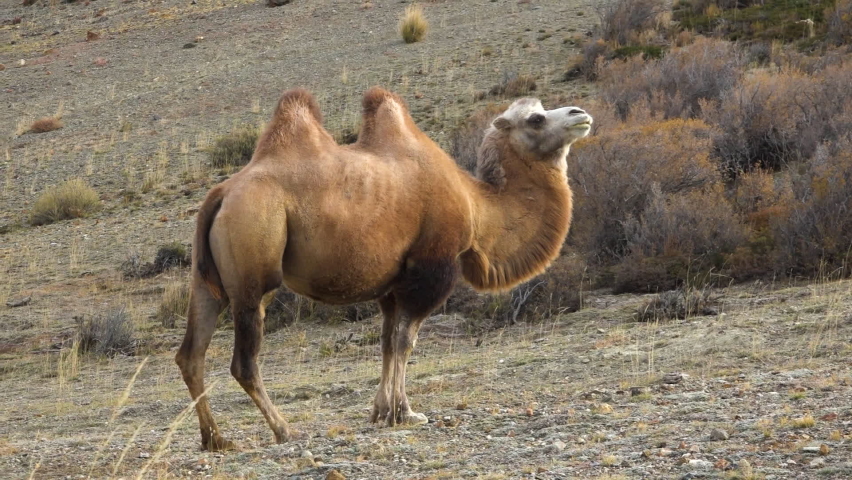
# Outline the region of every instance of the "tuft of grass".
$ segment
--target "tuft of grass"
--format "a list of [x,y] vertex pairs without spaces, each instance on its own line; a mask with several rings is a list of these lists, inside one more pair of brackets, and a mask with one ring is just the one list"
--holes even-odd
[[422,8],[419,4],[413,4],[405,9],[405,11],[399,22],[399,31],[405,43],[409,44],[421,41],[425,36],[429,28],[429,24],[425,17]]
[[185,319],[188,311],[190,298],[190,288],[186,281],[174,282],[166,286],[157,314],[157,318],[165,328],[174,328],[178,319]]
[[104,314],[79,321],[79,345],[80,351],[102,355],[111,356],[118,354],[128,354],[132,352],[135,343],[134,339],[135,329],[129,312],[123,307]]
[[809,413],[801,417],[796,418],[791,421],[792,426],[799,429],[806,428],[812,428],[815,424],[815,420],[813,416]]
[[60,117],[56,116],[52,116],[48,117],[44,117],[37,120],[32,123],[26,133],[44,133],[60,129],[64,127],[64,124]]
[[258,129],[253,126],[244,125],[231,132],[216,139],[213,145],[207,148],[208,157],[212,166],[218,168],[240,166],[246,165],[252,158],[259,134]]
[[36,201],[30,213],[30,224],[35,225],[43,225],[66,219],[86,217],[100,209],[100,199],[97,193],[81,179],[72,179],[61,184],[47,189]]

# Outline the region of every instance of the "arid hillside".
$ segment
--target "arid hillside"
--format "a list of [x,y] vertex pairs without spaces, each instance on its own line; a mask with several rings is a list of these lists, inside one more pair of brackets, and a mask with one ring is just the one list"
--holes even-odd
[[[619,2],[651,7],[655,15],[599,28],[608,11],[592,0],[434,0],[421,3],[430,27],[422,41],[404,43],[397,24],[410,1],[296,0],[271,9],[261,0],[4,0],[0,6],[0,473],[5,478],[290,478],[297,479],[852,478],[852,284],[848,278],[850,173],[847,163],[852,103],[840,87],[849,70],[847,1],[817,2],[746,22],[721,1],[719,10],[689,2]],[[304,438],[277,446],[256,407],[228,372],[234,328],[224,317],[207,356],[212,407],[226,435],[240,445],[238,452],[210,453],[200,450],[195,413],[173,357],[185,328],[187,255],[199,203],[209,189],[240,167],[214,155],[245,153],[284,89],[305,86],[319,98],[327,127],[342,143],[358,133],[362,92],[376,84],[402,94],[419,126],[468,168],[482,128],[508,101],[527,94],[541,98],[546,108],[577,104],[596,117],[594,135],[573,147],[569,174],[577,201],[576,220],[564,254],[547,275],[515,292],[489,297],[461,289],[424,327],[410,366],[408,391],[415,409],[428,414],[427,426],[381,428],[367,422],[380,371],[379,319],[370,305],[332,310],[282,292],[270,318],[261,367],[271,397]],[[769,50],[729,42],[768,38]],[[808,14],[817,20],[814,37],[798,22]]]

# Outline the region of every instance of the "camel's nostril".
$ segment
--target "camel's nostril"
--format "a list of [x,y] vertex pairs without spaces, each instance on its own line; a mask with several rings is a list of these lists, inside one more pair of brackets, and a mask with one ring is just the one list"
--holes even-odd
[[569,111],[570,116],[571,115],[582,114],[586,113],[583,110],[574,108]]

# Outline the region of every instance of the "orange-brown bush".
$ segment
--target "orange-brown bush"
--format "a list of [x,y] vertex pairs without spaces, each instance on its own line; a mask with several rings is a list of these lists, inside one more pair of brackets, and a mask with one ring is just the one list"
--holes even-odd
[[661,59],[648,59],[638,56],[632,57],[624,61],[613,61],[600,69],[601,97],[614,106],[621,117],[626,120],[632,106],[644,99],[650,102],[652,111],[662,113],[666,118],[695,116],[700,113],[702,101],[718,99],[738,82],[742,75],[745,62],[742,52],[731,42],[700,37],[685,47],[673,49]]
[[608,265],[630,254],[627,226],[631,219],[640,219],[650,204],[655,184],[663,195],[683,193],[715,185],[719,180],[719,173],[709,158],[712,129],[702,121],[677,119],[660,122],[648,115],[645,107],[636,109],[626,123],[613,125],[606,121],[607,114],[600,115],[609,126],[605,131],[580,141],[569,157],[569,174],[573,182],[576,202],[574,222],[569,237],[571,244],[588,255],[592,263]]
[[63,128],[64,124],[60,117],[44,117],[37,120],[32,123],[28,130],[29,133],[44,133],[52,131]]

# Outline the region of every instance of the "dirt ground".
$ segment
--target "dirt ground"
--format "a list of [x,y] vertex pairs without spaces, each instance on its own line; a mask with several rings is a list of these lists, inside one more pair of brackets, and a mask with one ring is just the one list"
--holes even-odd
[[[408,389],[414,408],[427,414],[431,423],[415,428],[380,428],[367,422],[379,374],[378,319],[327,326],[298,322],[266,337],[261,366],[271,397],[306,439],[277,446],[256,407],[228,373],[233,331],[218,331],[207,357],[213,409],[226,435],[239,444],[241,451],[215,455],[200,451],[197,421],[173,358],[183,330],[165,328],[153,318],[166,284],[186,280],[186,270],[173,270],[146,280],[123,280],[119,266],[133,253],[150,260],[159,245],[172,241],[190,243],[195,207],[210,187],[226,173],[208,167],[204,147],[238,125],[264,123],[282,90],[301,84],[316,92],[331,131],[357,128],[361,93],[379,83],[405,96],[420,127],[445,147],[454,124],[479,106],[504,99],[486,93],[512,74],[536,77],[536,95],[552,103],[581,105],[591,86],[561,79],[569,58],[577,53],[573,39],[586,33],[595,21],[591,1],[430,1],[423,5],[432,27],[424,42],[405,45],[394,29],[407,3],[392,1],[297,0],[276,9],[257,1],[45,1],[29,6],[7,0],[0,3],[0,200],[0,476],[6,478],[336,478],[333,469],[347,479],[565,478],[852,478],[852,344],[852,283],[817,279],[804,285],[756,283],[715,290],[715,315],[642,323],[634,315],[649,296],[586,292],[582,311],[472,337],[460,329],[460,319],[439,315],[426,322],[410,367]],[[78,319],[119,308],[126,308],[137,328],[137,353],[109,359],[76,355],[70,347]],[[72,177],[83,177],[100,194],[104,208],[92,217],[37,227],[27,226],[27,213],[43,189]],[[65,128],[43,134],[21,134],[35,118],[61,113]],[[23,308],[5,305],[30,296]]]

